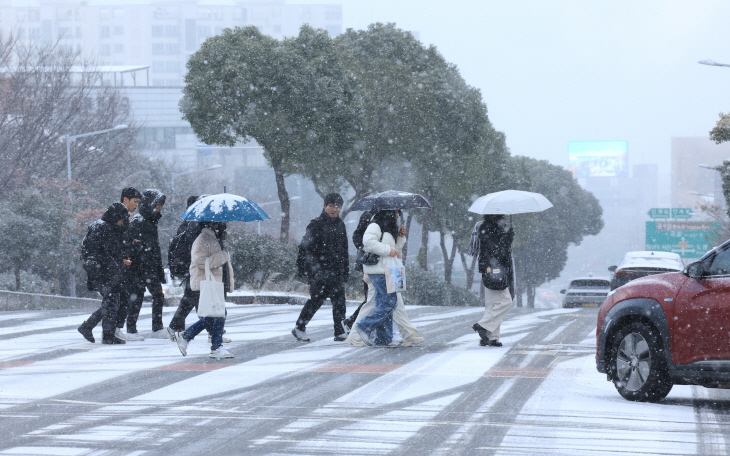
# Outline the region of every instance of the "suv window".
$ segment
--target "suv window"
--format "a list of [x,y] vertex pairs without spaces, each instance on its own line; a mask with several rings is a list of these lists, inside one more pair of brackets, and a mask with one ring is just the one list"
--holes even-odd
[[708,273],[710,275],[716,276],[723,275],[730,275],[730,249],[726,249],[716,255],[713,259],[710,267]]

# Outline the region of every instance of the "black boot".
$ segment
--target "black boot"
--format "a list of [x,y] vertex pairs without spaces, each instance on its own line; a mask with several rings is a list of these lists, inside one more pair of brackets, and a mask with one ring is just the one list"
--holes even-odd
[[487,330],[482,327],[477,323],[471,326],[473,330],[478,333],[482,341],[489,341],[488,334]]
[[117,337],[112,333],[112,334],[107,336],[106,334],[103,335],[102,344],[126,344],[126,341]]
[[92,329],[82,324],[82,325],[77,328],[77,329],[82,336],[88,341],[92,343],[95,343],[95,339],[92,332]]

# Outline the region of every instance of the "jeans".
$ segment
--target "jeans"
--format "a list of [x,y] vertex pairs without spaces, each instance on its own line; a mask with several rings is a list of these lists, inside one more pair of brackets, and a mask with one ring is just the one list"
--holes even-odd
[[337,336],[344,333],[341,323],[346,317],[346,307],[344,283],[332,278],[314,279],[310,285],[310,294],[311,298],[306,302],[297,320],[296,324],[297,330],[306,331],[306,326],[328,297],[331,300],[334,325],[334,335]]
[[197,309],[200,296],[200,291],[193,291],[190,287],[190,279],[186,278],[184,282],[185,289],[184,294],[180,301],[178,308],[171,321],[169,327],[175,331],[185,331],[185,320],[193,308]]
[[211,334],[212,343],[211,347],[211,351],[215,350],[222,345],[222,338],[226,317],[221,317],[217,318],[211,317],[205,317],[200,319],[181,334],[184,340],[190,341],[206,328]]
[[375,291],[375,301],[376,307],[372,314],[360,320],[358,326],[368,334],[377,329],[377,336],[374,342],[375,345],[387,345],[392,341],[393,313],[397,305],[397,293],[387,293],[385,274],[373,274],[369,276]]
[[146,283],[142,282],[130,286],[129,291],[129,305],[127,319],[127,333],[136,333],[137,329],[136,325],[142,305],[145,288],[149,290],[152,296],[152,331],[157,331],[163,329],[162,314],[164,303],[164,295],[162,291],[161,283],[157,282],[152,282]]

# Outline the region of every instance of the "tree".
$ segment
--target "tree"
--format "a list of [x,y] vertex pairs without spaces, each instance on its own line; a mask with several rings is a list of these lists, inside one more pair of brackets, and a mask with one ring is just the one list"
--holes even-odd
[[576,180],[568,170],[550,163],[525,157],[514,157],[509,160],[509,179],[514,181],[510,188],[540,193],[547,197],[555,207],[539,213],[514,216],[516,236],[513,250],[515,262],[518,294],[523,290],[527,291],[529,307],[534,307],[535,288],[540,285],[559,276],[567,261],[567,250],[570,244],[579,245],[585,236],[598,234],[604,226],[601,206],[593,195],[579,186]]
[[104,83],[100,74],[90,62],[82,61],[78,52],[68,51],[58,45],[22,44],[11,35],[4,35],[0,40],[0,158],[4,166],[0,170],[0,198],[47,178],[65,178],[67,165],[64,136],[111,128],[120,124],[127,124],[129,128],[115,133],[78,139],[72,146],[71,159],[73,178],[92,188],[103,191],[127,173],[137,159],[132,150],[138,130],[130,119],[128,104],[124,102],[121,89]]
[[281,239],[289,239],[289,198],[283,177],[297,169],[296,164],[307,159],[306,154],[314,154],[323,151],[347,149],[347,134],[356,118],[351,115],[350,103],[352,96],[348,91],[344,70],[338,61],[338,56],[326,32],[303,26],[298,37],[279,41],[262,34],[254,25],[245,28],[225,29],[222,34],[208,39],[189,59],[180,108],[184,119],[189,121],[198,138],[210,144],[233,146],[236,142],[253,138],[263,148],[267,161],[274,171],[282,213]]

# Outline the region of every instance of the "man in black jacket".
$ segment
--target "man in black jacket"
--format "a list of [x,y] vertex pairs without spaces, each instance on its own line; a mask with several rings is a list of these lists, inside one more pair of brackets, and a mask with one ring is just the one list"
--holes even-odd
[[102,344],[124,344],[125,340],[115,337],[116,319],[124,277],[124,269],[132,264],[130,260],[124,258],[122,240],[124,232],[124,221],[128,216],[128,212],[125,206],[120,203],[115,203],[108,208],[101,218],[90,225],[82,244],[82,255],[88,278],[88,288],[99,292],[102,297],[101,307],[90,316],[78,329],[85,339],[93,343],[96,342],[91,331],[101,320],[102,324]]
[[145,288],[152,294],[152,331],[149,337],[154,338],[167,338],[162,321],[162,311],[164,303],[164,297],[161,284],[166,283],[158,235],[158,222],[162,215],[161,211],[166,199],[165,195],[154,189],[148,189],[143,192],[138,209],[139,213],[131,220],[128,235],[128,239],[139,240],[139,247],[135,247],[133,256],[129,283],[130,300],[127,318],[127,334],[137,333],[137,323],[143,300]]
[[306,232],[300,244],[297,264],[300,276],[304,276],[309,280],[311,298],[304,305],[292,333],[299,341],[309,342],[306,332],[306,326],[323,303],[325,299],[330,298],[333,311],[335,341],[345,341],[346,335],[341,323],[346,316],[345,285],[349,277],[348,250],[348,243],[345,223],[338,217],[344,200],[339,194],[333,193],[325,197],[323,210],[319,217],[312,220],[307,227]]
[[[134,249],[138,247],[140,240],[128,239],[128,232],[131,215],[137,210],[141,196],[140,192],[133,187],[127,187],[122,190],[120,199],[121,203],[125,206],[130,215],[124,220],[124,234],[123,239],[124,259],[130,259],[134,254]],[[120,303],[116,321],[117,328],[115,334],[116,337],[126,340],[142,340],[145,339],[137,334],[123,334],[122,331],[127,317],[128,311],[130,292],[129,277],[130,267],[125,267],[125,276],[120,297]]]
[[512,298],[510,286],[514,278],[514,274],[512,266],[512,253],[511,246],[514,239],[514,232],[512,228],[506,231],[506,221],[504,215],[485,215],[484,219],[479,228],[479,271],[482,275],[482,279],[485,286],[485,313],[481,320],[472,326],[473,330],[479,334],[481,346],[503,346],[499,339],[501,323],[512,304]]

